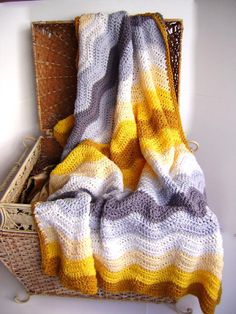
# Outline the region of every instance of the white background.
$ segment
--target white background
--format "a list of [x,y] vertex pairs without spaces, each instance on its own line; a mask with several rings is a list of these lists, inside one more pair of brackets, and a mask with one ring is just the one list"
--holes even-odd
[[[183,125],[189,138],[196,140],[200,143],[200,149],[197,153],[197,158],[206,175],[207,191],[210,207],[216,212],[222,227],[224,240],[225,258],[225,265],[223,279],[223,290],[222,303],[217,307],[216,314],[236,314],[235,284],[236,276],[236,236],[236,208],[235,204],[236,188],[235,182],[236,140],[236,8],[236,0],[135,0],[42,0],[42,1],[0,4],[0,165],[0,181],[4,178],[13,164],[18,158],[23,148],[22,143],[23,137],[29,135],[39,136],[36,105],[30,22],[44,20],[62,20],[71,19],[83,13],[89,12],[126,10],[130,13],[147,12],[159,12],[166,18],[182,18],[184,22],[183,51],[182,55],[181,88],[180,106]],[[0,270],[0,314],[29,314],[50,313],[54,310],[57,314],[68,313],[72,314],[77,313],[95,314],[105,313],[166,314],[175,312],[165,306],[124,302],[84,300],[80,299],[34,296],[27,304],[19,305],[11,301],[14,294],[21,291],[21,287],[14,278],[1,265]],[[180,307],[192,306],[195,314],[201,313],[197,300],[193,297],[187,297],[180,301]]]

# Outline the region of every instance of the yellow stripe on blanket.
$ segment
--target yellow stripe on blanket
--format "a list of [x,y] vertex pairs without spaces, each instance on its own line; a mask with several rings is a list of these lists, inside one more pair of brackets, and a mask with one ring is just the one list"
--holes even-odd
[[217,300],[218,296],[218,288],[220,285],[220,280],[210,272],[203,270],[198,270],[191,272],[186,272],[175,266],[170,266],[154,272],[146,270],[138,265],[133,265],[121,271],[117,272],[111,272],[106,269],[106,267],[96,260],[96,268],[102,278],[106,282],[113,284],[118,283],[124,280],[136,280],[145,284],[150,285],[170,281],[179,286],[183,288],[195,282],[201,283],[208,291],[209,295],[212,299]]

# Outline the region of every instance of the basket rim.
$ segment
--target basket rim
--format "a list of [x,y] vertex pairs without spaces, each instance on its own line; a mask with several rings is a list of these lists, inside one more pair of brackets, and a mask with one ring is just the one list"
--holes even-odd
[[[32,27],[33,25],[44,24],[42,25],[47,24],[70,24],[74,23],[74,20],[72,19],[70,20],[51,20],[47,21],[43,20],[33,21],[31,23]],[[182,25],[183,27],[183,19],[179,18],[164,18],[164,21],[169,22],[180,22]]]

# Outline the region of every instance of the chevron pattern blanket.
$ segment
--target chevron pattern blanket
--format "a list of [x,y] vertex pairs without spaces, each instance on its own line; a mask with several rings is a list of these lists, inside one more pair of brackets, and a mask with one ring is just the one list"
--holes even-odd
[[58,275],[63,285],[71,289],[76,289],[85,294],[96,294],[99,287],[109,292],[119,293],[127,291],[159,297],[169,297],[177,299],[189,293],[198,297],[203,313],[213,313],[220,298],[223,261],[222,239],[216,215],[209,209],[206,201],[204,175],[190,149],[182,127],[173,82],[167,36],[163,20],[159,14],[142,14],[129,17],[126,12],[117,12],[112,14],[86,14],[76,19],[79,48],[77,98],[75,104],[74,116],[59,124],[57,129],[70,129],[74,122],[73,128],[65,145],[61,161],[51,173],[49,185],[50,195],[47,201],[35,204],[34,213],[37,224],[41,247],[43,270],[47,275]]

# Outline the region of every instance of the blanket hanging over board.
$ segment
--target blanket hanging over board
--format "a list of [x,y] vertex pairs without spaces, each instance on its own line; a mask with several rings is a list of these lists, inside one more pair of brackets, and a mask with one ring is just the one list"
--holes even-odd
[[[41,248],[43,269],[46,274],[59,276],[62,284],[68,288],[80,290],[83,294],[95,294],[99,288],[116,293],[128,291],[159,297],[168,297],[177,299],[189,293],[198,297],[203,313],[213,313],[220,298],[223,261],[222,240],[216,215],[209,209],[206,201],[204,175],[189,147],[182,127],[174,88],[170,62],[170,55],[164,22],[159,14],[142,14],[130,16],[125,12],[117,12],[112,14],[86,14],[76,19],[79,48],[77,98],[75,104],[74,118],[64,120],[64,127],[71,128],[70,122],[75,123],[63,151],[62,160],[51,173],[49,184],[50,195],[47,201],[35,204],[34,213],[37,224]],[[63,121],[58,127],[63,126]]]

